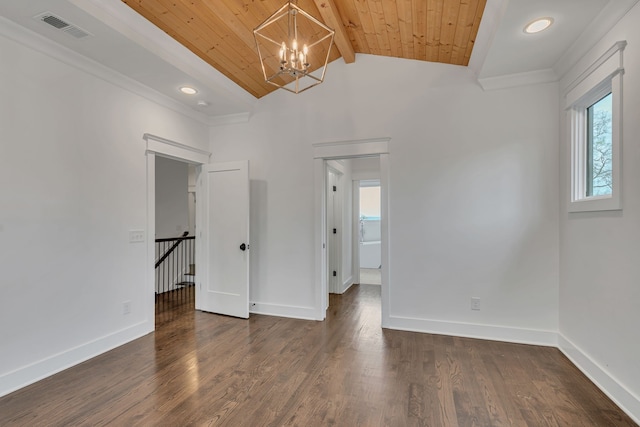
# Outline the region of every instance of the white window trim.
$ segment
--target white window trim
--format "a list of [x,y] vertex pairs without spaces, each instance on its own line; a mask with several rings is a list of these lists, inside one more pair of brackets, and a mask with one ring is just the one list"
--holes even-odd
[[[617,43],[596,61],[571,84],[565,96],[565,107],[570,128],[571,148],[571,168],[569,212],[581,212],[615,210],[622,210],[621,190],[622,186],[621,177],[622,133],[622,77],[624,73],[622,53],[626,45],[626,40]],[[612,195],[585,197],[586,191],[586,160],[587,156],[586,115],[587,108],[609,93],[612,92]]]

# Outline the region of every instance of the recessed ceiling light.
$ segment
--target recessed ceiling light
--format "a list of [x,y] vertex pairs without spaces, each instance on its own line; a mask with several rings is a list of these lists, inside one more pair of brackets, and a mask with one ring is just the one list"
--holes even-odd
[[198,106],[205,107],[209,105],[206,101],[203,100],[199,100],[197,103]]
[[524,28],[524,32],[528,34],[532,34],[540,32],[550,27],[554,21],[552,17],[542,17],[535,20],[527,24]]
[[197,90],[191,87],[187,86],[182,86],[184,87],[180,87],[180,91],[184,93],[189,95],[193,95],[197,93]]

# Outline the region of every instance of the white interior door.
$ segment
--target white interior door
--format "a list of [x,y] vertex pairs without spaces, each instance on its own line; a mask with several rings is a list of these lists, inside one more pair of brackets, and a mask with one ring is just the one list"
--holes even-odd
[[202,254],[198,268],[202,265],[203,275],[198,287],[196,297],[196,308],[200,310],[243,318],[249,318],[249,184],[248,161],[216,163],[202,166],[199,182],[201,196],[198,200],[202,217]]
[[342,215],[342,184],[341,180],[342,176],[340,172],[327,167],[327,215],[326,213],[327,223],[328,259],[328,273],[327,271],[329,293],[342,293],[342,230],[343,226]]

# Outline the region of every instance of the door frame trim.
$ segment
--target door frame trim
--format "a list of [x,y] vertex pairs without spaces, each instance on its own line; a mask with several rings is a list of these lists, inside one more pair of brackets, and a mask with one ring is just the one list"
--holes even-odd
[[326,316],[326,308],[328,304],[326,234],[326,181],[325,164],[326,160],[375,156],[379,156],[380,162],[381,210],[381,254],[382,266],[381,273],[382,277],[381,294],[381,323],[383,328],[389,324],[390,282],[390,210],[390,178],[389,145],[391,138],[368,139],[327,142],[313,144],[315,201],[314,205],[315,219],[315,308],[317,320],[324,320]]

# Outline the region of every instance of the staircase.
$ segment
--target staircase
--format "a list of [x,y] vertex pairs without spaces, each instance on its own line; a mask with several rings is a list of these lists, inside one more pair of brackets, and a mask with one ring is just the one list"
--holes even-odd
[[185,232],[181,237],[156,239],[155,289],[156,297],[156,314],[172,310],[180,306],[190,307],[194,305],[195,297],[195,237]]

